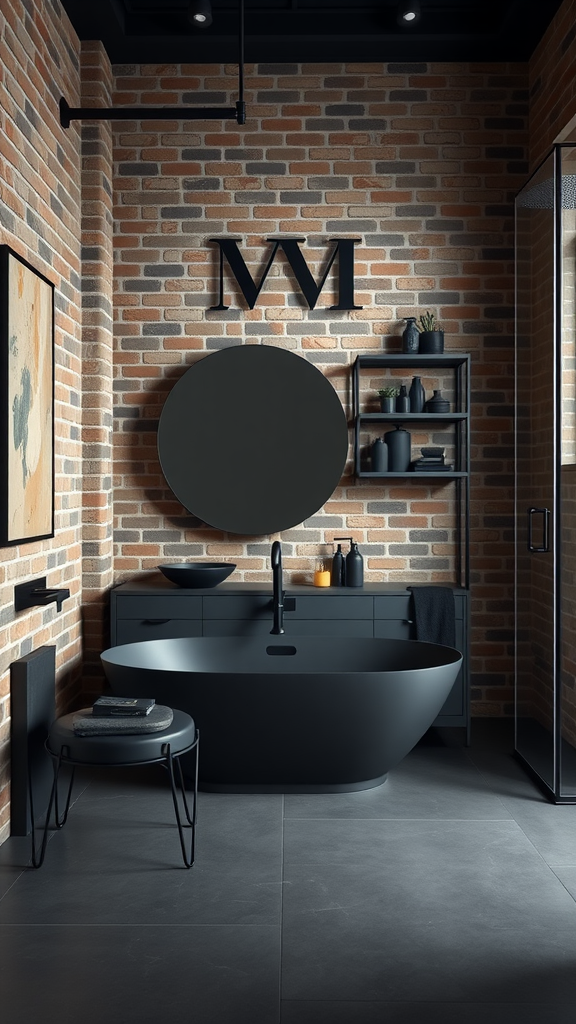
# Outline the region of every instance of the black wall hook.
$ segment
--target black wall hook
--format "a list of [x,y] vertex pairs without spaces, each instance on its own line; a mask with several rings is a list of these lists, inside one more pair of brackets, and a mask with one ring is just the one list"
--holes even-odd
[[14,605],[17,612],[33,607],[56,603],[58,612],[62,610],[63,601],[70,597],[70,589],[64,589],[46,588],[46,576],[35,580],[16,585],[14,589]]

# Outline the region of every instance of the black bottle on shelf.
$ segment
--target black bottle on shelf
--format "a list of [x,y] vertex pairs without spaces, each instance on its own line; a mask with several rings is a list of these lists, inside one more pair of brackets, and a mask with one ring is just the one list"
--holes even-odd
[[400,385],[399,393],[396,399],[396,412],[410,412],[410,398],[407,391],[406,385]]
[[331,580],[330,585],[333,587],[340,587],[344,585],[344,557],[342,553],[341,544],[338,544],[337,550],[333,556],[331,570]]
[[346,557],[346,587],[363,587],[364,575],[363,558],[359,551],[357,542],[352,541],[350,551]]
[[386,473],[388,469],[388,447],[385,443],[383,438],[377,438],[374,442],[371,449],[371,466],[372,472],[381,473]]
[[422,411],[424,407],[425,398],[425,394],[421,379],[418,375],[413,378],[409,392],[410,406],[410,411],[414,413],[418,413]]
[[388,447],[388,468],[389,472],[406,472],[409,468],[411,457],[411,436],[410,432],[403,429],[396,425],[395,430],[389,431],[384,435],[384,439]]
[[353,538],[341,537],[334,540],[347,540],[350,545],[350,550],[346,556],[344,573],[345,579],[345,586],[350,587],[362,587],[364,580],[364,573],[363,558],[359,551],[357,542],[354,541]]

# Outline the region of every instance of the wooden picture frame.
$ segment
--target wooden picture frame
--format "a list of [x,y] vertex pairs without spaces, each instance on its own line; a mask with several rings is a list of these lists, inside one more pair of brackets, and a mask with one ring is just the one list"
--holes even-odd
[[54,285],[8,246],[0,245],[0,461],[0,545],[6,546],[54,536]]

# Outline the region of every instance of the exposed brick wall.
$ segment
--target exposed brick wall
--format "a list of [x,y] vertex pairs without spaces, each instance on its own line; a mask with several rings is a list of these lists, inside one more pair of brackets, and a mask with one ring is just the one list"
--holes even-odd
[[[0,563],[0,842],[8,833],[9,797],[10,684],[9,663],[44,644],[57,645],[58,707],[65,707],[77,689],[81,653],[80,630],[80,525],[81,481],[80,416],[81,360],[79,325],[80,253],[77,227],[80,213],[80,155],[73,133],[66,135],[59,125],[58,100],[64,94],[72,105],[79,103],[79,45],[59,4],[40,0],[35,4],[22,0],[1,0],[0,15],[0,243],[7,244],[55,284],[55,538],[1,549]],[[69,587],[71,594],[59,615],[54,604],[15,615],[12,590],[17,581],[46,575],[49,587]]]
[[574,70],[576,59],[576,0],[565,0],[532,57],[530,65],[530,161],[532,169],[541,161],[566,127],[576,116],[576,77]]
[[[172,384],[194,360],[224,345],[265,342],[300,352],[327,373],[349,409],[349,368],[358,352],[399,350],[402,317],[433,307],[445,325],[447,349],[473,353],[472,461],[472,655],[474,713],[509,713],[511,707],[513,454],[512,449],[513,352],[513,197],[527,173],[527,66],[515,64],[321,65],[247,67],[247,126],[222,122],[128,122],[115,125],[116,286],[115,577],[123,580],[166,561],[194,555],[233,558],[245,580],[269,579],[269,539],[227,536],[206,527],[185,512],[167,489],[157,462],[155,429],[162,404]],[[367,578],[414,581],[451,578],[452,489],[449,484],[355,482],[349,465],[339,488],[317,515],[282,535],[288,580],[311,572],[322,545],[336,535],[354,535],[364,552]],[[208,311],[217,300],[217,262],[210,236],[239,235],[253,277],[262,269],[268,235],[307,236],[306,256],[316,277],[326,256],[326,240],[336,234],[362,238],[356,250],[357,312],[333,313],[330,288],[310,312],[279,263],[252,311],[228,281],[229,312]],[[115,104],[228,104],[235,99],[236,67],[115,67]]]
[[[114,301],[116,418],[114,480],[110,485],[111,128],[95,124],[61,130],[57,106],[61,94],[73,105],[82,102],[107,103],[113,82],[101,44],[80,46],[57,0],[0,0],[0,237],[56,285],[56,537],[1,550],[0,561],[0,841],[7,835],[9,798],[9,664],[45,642],[57,645],[58,703],[62,710],[78,697],[83,606],[88,691],[106,635],[105,604],[109,583],[150,569],[162,559],[202,556],[235,558],[243,579],[268,578],[269,538],[234,538],[206,528],[178,505],[159,472],[153,431],[168,389],[192,361],[223,345],[265,342],[299,351],[328,374],[349,409],[349,367],[358,352],[398,350],[402,316],[433,307],[445,323],[448,348],[473,354],[472,605],[473,708],[476,714],[509,713],[511,698],[513,270],[511,200],[526,175],[528,151],[533,167],[576,113],[576,90],[572,73],[576,32],[576,0],[566,0],[529,65],[519,65],[347,65],[261,66],[247,69],[248,124],[244,127],[216,122],[121,122],[114,133],[117,279]],[[319,514],[283,535],[287,577],[309,574],[324,543],[340,532],[357,537],[365,554],[368,579],[447,579],[453,572],[451,485],[385,486],[353,479],[350,462],[340,486]],[[326,311],[334,299],[328,286],[314,311],[307,310],[279,263],[254,310],[246,310],[229,281],[230,311],[208,313],[216,297],[216,264],[209,236],[239,234],[253,275],[261,268],[268,234],[306,235],[306,258],[317,277],[326,258],[326,240],[339,234],[362,238],[356,256],[357,300],[364,309],[339,315]],[[226,104],[235,99],[236,68],[232,66],[115,68],[115,103]],[[53,606],[14,616],[13,584],[44,574],[52,586],[70,586],[72,596],[59,616]],[[111,567],[112,494],[116,529],[114,573]],[[531,88],[530,140],[526,132],[526,88]]]
[[[92,687],[101,693],[101,668],[99,654],[108,644],[107,595],[113,580],[112,549],[112,332],[113,302],[112,135],[110,123],[86,121],[81,125],[82,167],[82,433],[84,464],[82,540],[84,671],[84,692],[86,696]],[[101,42],[82,43],[82,106],[111,106],[112,74],[110,63]]]

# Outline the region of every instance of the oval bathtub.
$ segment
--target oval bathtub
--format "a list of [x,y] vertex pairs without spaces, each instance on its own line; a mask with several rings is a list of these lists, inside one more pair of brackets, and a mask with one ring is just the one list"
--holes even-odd
[[191,638],[153,640],[114,647],[101,654],[105,674],[115,695],[148,697],[191,714],[200,732],[200,788],[227,791],[337,792],[367,789],[382,783],[388,771],[409,752],[436,718],[461,668],[462,655],[450,647],[415,641],[353,638],[280,636],[257,637]]

